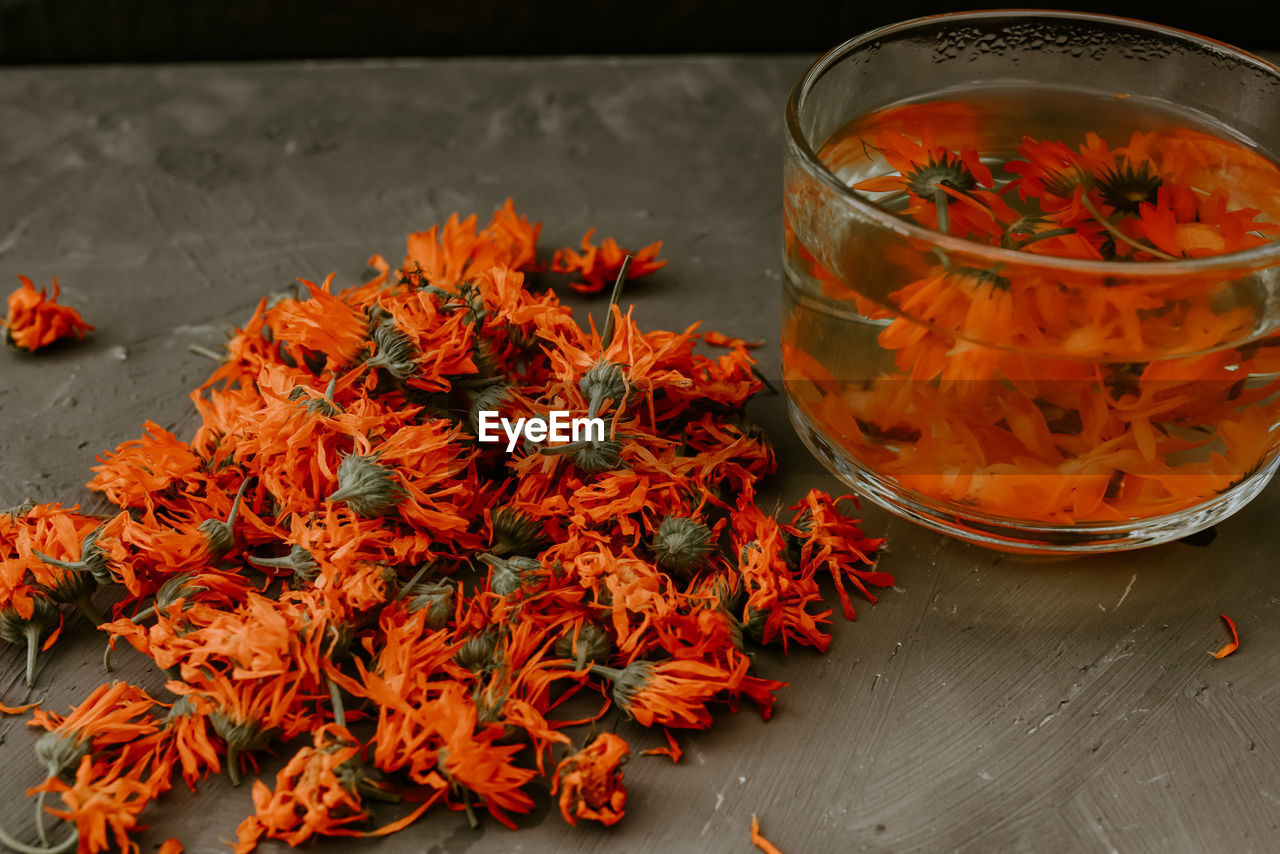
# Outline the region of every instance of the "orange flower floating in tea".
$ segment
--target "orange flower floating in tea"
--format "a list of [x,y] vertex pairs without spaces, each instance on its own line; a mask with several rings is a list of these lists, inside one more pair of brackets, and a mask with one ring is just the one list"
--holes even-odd
[[990,141],[977,114],[961,102],[941,102],[887,110],[860,123],[861,133],[837,139],[819,154],[836,173],[851,165],[883,174],[851,180],[851,186],[906,220],[981,244],[1036,256],[1133,264],[1128,278],[1122,269],[1110,279],[1069,265],[961,262],[907,241],[888,247],[880,263],[908,271],[898,287],[841,279],[787,235],[788,252],[806,266],[828,300],[852,302],[857,312],[882,326],[875,340],[882,354],[871,368],[853,364],[794,312],[784,332],[784,365],[793,400],[868,467],[927,497],[967,504],[987,513],[1034,522],[1114,521],[1161,515],[1204,502],[1257,469],[1275,444],[1280,339],[1262,338],[1259,310],[1233,282],[1244,270],[1164,275],[1158,267],[1171,261],[1210,257],[1266,246],[1280,228],[1257,207],[1280,188],[1280,168],[1239,144],[1182,126],[1133,133],[1119,146],[1090,131],[1076,144],[1024,136],[1008,158],[981,153]]

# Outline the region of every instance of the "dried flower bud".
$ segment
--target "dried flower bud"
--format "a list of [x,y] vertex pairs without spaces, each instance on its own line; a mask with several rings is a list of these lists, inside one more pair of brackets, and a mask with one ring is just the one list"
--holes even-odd
[[207,549],[210,555],[214,557],[220,556],[231,550],[234,545],[234,533],[230,525],[219,519],[206,519],[198,525],[198,530],[205,534]]
[[601,359],[596,361],[580,380],[579,388],[583,396],[588,402],[588,417],[596,417],[602,404],[606,400],[618,403],[624,400],[627,390],[625,378],[621,365]]
[[491,521],[493,536],[489,552],[499,556],[512,553],[523,554],[535,552],[544,541],[542,522],[534,519],[519,509],[507,506],[502,506],[492,510]]
[[319,397],[315,396],[314,391],[306,386],[297,386],[292,389],[288,397],[289,401],[298,402],[311,415],[319,414],[331,418],[339,414],[344,410],[332,400],[336,382],[336,376],[331,379],[325,394]]
[[472,394],[470,408],[468,414],[468,422],[473,433],[478,435],[480,414],[483,411],[499,411],[503,405],[509,401],[511,390],[509,385],[505,383],[493,383],[485,386]]
[[484,337],[477,335],[472,338],[472,360],[476,367],[478,376],[486,378],[497,377],[500,373],[500,366],[498,357],[490,340]]
[[742,631],[756,643],[763,644],[764,640],[764,632],[769,616],[769,611],[755,608],[748,608],[746,621],[741,623]]
[[184,716],[193,716],[197,715],[197,711],[189,696],[185,695],[181,695],[173,704],[165,716],[165,721],[168,723]]
[[98,587],[98,582],[90,573],[69,571],[61,574],[53,585],[40,585],[40,589],[49,595],[52,600],[61,604],[72,604],[84,597],[90,596]]
[[179,601],[188,599],[193,595],[209,590],[207,586],[196,582],[196,576],[192,573],[183,573],[166,580],[155,593],[155,607],[157,611],[166,611]]
[[50,777],[58,776],[76,769],[82,758],[90,752],[89,740],[71,734],[49,731],[39,737],[34,746],[35,755]]
[[596,473],[614,470],[620,467],[622,446],[619,442],[607,440],[603,441],[592,441],[587,442],[573,454],[574,465],[581,471],[585,473]]
[[577,633],[576,643],[573,631],[568,631],[556,641],[554,649],[556,657],[574,660],[575,669],[581,670],[590,662],[605,662],[613,651],[613,643],[607,632],[594,622],[584,622]]
[[644,660],[636,660],[620,670],[596,664],[592,666],[592,672],[609,678],[613,684],[612,694],[616,704],[625,711],[632,707],[633,698],[647,687],[653,679],[654,671],[654,663]]
[[226,520],[214,519],[206,519],[199,524],[198,530],[206,535],[206,547],[210,557],[215,560],[230,551],[235,546],[234,525],[239,507],[249,481],[247,477],[241,483],[234,498],[230,511]]
[[403,380],[413,375],[418,369],[416,348],[410,338],[396,327],[393,322],[383,321],[374,328],[371,336],[375,346],[375,354],[366,359],[366,365],[383,369],[397,380]]
[[293,544],[288,555],[274,558],[263,558],[250,555],[246,556],[250,563],[261,568],[276,568],[287,569],[291,571],[295,582],[305,586],[311,584],[319,573],[319,566],[313,555],[309,550],[302,546]]
[[25,643],[27,652],[26,663],[26,685],[33,688],[35,666],[41,638],[58,624],[61,618],[61,613],[53,602],[43,597],[34,597],[33,602],[33,612],[30,619],[23,618],[15,609],[8,607],[0,610],[0,639],[16,645]]
[[14,519],[23,518],[37,506],[36,502],[30,498],[26,498],[19,504],[0,511],[0,516],[9,516]]
[[650,547],[659,565],[668,572],[685,578],[702,565],[712,550],[710,529],[704,524],[688,517],[668,516],[663,520],[655,534]]
[[454,662],[474,672],[479,672],[491,669],[494,663],[493,659],[497,646],[497,633],[492,630],[486,630],[467,639],[454,656]]
[[491,579],[491,590],[501,596],[509,596],[521,589],[524,585],[535,580],[542,569],[542,563],[537,559],[519,556],[504,558],[489,554],[482,554],[478,559],[492,568]]
[[101,585],[111,584],[114,580],[110,572],[107,555],[101,547],[97,545],[96,541],[102,530],[100,526],[84,536],[81,545],[81,558],[77,561],[65,561],[49,557],[38,550],[32,549],[32,553],[47,564],[69,570],[87,572]]
[[254,720],[236,721],[229,713],[216,709],[209,715],[209,719],[216,733],[232,748],[239,751],[262,749],[270,743],[272,735],[271,731],[265,730]]
[[227,765],[228,775],[233,785],[238,786],[240,782],[240,768],[239,753],[264,748],[271,742],[274,730],[264,729],[255,719],[236,720],[232,713],[216,710],[209,714],[209,720],[217,734],[227,743]]
[[341,461],[337,470],[338,489],[327,498],[332,501],[345,501],[348,507],[357,515],[368,518],[384,515],[391,511],[399,502],[403,494],[403,489],[397,480],[393,470],[378,463],[376,454],[366,455],[350,454]]
[[436,630],[446,627],[454,611],[453,598],[455,590],[450,582],[430,582],[415,584],[410,587],[408,605],[411,612],[426,611],[425,624],[430,629]]

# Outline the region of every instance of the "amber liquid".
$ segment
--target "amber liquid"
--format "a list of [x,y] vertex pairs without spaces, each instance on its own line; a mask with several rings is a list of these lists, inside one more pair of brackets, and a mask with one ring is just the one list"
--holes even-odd
[[[1209,500],[1264,466],[1274,454],[1280,362],[1270,339],[1276,313],[1252,279],[1192,281],[1187,299],[1176,290],[1154,291],[1148,305],[1091,303],[1111,282],[1062,283],[1044,279],[1036,287],[1064,292],[1063,312],[1133,313],[1115,322],[1133,327],[1132,346],[1088,343],[1095,332],[1086,320],[1062,335],[1032,328],[1045,348],[1014,344],[989,330],[975,335],[960,315],[950,327],[941,307],[954,293],[919,299],[908,318],[899,309],[911,283],[934,262],[926,245],[899,280],[892,274],[904,244],[859,243],[859,256],[843,266],[825,266],[814,235],[797,234],[788,219],[784,291],[784,364],[789,396],[805,421],[867,476],[880,479],[936,505],[960,505],[993,517],[1046,525],[1120,521],[1178,512]],[[1203,193],[1225,191],[1233,208],[1257,207],[1260,220],[1280,223],[1280,167],[1246,141],[1205,120],[1138,99],[1060,90],[966,90],[915,103],[915,113],[895,108],[853,119],[828,140],[819,153],[833,173],[850,185],[893,171],[868,141],[884,130],[926,128],[940,146],[976,148],[1000,188],[1014,177],[1003,168],[1026,136],[1078,146],[1093,132],[1112,149],[1129,143],[1133,134],[1194,132],[1216,168],[1203,168]],[[1019,297],[966,284],[961,289],[970,306],[984,299],[1009,299],[1009,330],[1026,327],[1027,291]],[[900,211],[911,200],[906,192],[880,192],[865,197],[888,211]],[[1009,193],[1004,198],[1022,213],[1038,214],[1038,206]],[[1190,335],[1205,319],[1226,331]],[[930,358],[941,367],[921,369]],[[1186,347],[1176,337],[1186,327]],[[1162,323],[1160,336],[1147,332]]]

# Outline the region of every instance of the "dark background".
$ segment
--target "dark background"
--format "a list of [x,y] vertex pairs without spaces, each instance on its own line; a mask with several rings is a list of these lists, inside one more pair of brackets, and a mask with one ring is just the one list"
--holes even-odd
[[[833,0],[791,0],[787,2],[694,0],[387,0],[0,0],[0,64],[199,61],[478,55],[725,53],[820,52],[872,27],[927,14],[1000,6],[1000,2],[944,4],[920,0],[877,3]],[[1275,48],[1280,38],[1262,23],[1264,9],[1275,9],[1274,0],[1175,5],[1157,0],[1026,4],[1030,8],[1070,8],[1139,18],[1186,29],[1252,49]]]

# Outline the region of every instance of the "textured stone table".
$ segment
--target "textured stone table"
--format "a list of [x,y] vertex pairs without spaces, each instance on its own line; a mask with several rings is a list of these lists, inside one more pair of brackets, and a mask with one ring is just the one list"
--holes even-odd
[[[187,436],[195,423],[186,394],[211,368],[189,345],[216,349],[262,294],[330,273],[354,282],[373,251],[399,259],[405,233],[441,221],[453,210],[485,214],[510,194],[521,211],[544,222],[543,248],[575,243],[590,224],[634,246],[663,238],[669,267],[630,289],[642,325],[680,328],[701,318],[725,333],[770,341],[759,353],[766,374],[778,374],[781,104],[806,58],[489,61],[0,70],[0,292],[15,286],[20,272],[45,285],[53,275],[98,331],[86,343],[37,358],[0,350],[0,508],[24,499],[95,502],[83,487],[94,455],[138,434],[145,417]],[[830,654],[760,655],[761,674],[790,681],[769,723],[748,709],[681,738],[687,756],[679,765],[643,756],[627,767],[628,815],[615,829],[564,826],[545,796],[514,835],[490,820],[473,832],[460,815],[436,810],[408,832],[366,846],[337,841],[315,849],[402,852],[746,852],[751,812],[787,854],[858,851],[1264,852],[1280,845],[1280,558],[1280,491],[1273,487],[1202,547],[1179,543],[1131,555],[1031,564],[953,543],[867,508],[867,527],[893,543],[882,565],[899,579],[876,606],[860,603],[856,623],[837,623]],[[149,812],[143,852],[176,834],[197,854],[220,851],[250,807],[249,792],[217,777],[194,799],[179,787]],[[35,697],[62,711],[101,681],[101,641],[79,631],[43,659]],[[0,822],[24,838],[34,838],[24,789],[40,780],[22,717],[0,718]],[[790,499],[813,484],[839,489],[793,438],[779,399],[765,396],[752,409],[779,446],[778,490]],[[18,654],[0,649],[0,700],[25,702]],[[128,651],[118,656],[120,674],[159,692],[164,677]],[[1221,662],[1207,654],[1226,640],[1219,612],[1237,619],[1244,646]],[[657,739],[622,723],[638,751]],[[602,299],[573,303],[599,313]]]

